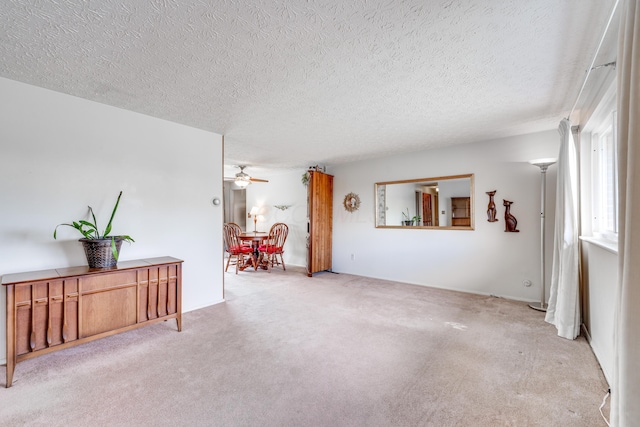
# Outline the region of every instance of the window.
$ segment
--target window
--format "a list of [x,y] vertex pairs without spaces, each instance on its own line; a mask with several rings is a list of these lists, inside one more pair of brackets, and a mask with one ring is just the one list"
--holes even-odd
[[617,241],[618,225],[618,202],[617,157],[616,113],[612,112],[592,134],[592,171],[593,175],[592,182],[592,227],[594,236]]

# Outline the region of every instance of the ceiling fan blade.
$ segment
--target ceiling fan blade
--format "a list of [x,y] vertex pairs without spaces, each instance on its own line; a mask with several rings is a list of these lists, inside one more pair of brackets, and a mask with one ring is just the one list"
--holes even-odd
[[224,177],[225,182],[226,181],[246,181],[247,183],[256,182],[269,182],[268,180],[257,178],[253,178],[248,174],[244,171],[245,165],[239,165],[236,167],[240,168],[240,172],[236,173],[235,177]]

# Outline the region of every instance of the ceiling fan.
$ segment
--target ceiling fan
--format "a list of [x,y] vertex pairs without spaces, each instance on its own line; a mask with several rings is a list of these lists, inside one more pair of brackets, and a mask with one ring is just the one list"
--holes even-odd
[[233,181],[237,185],[242,188],[246,187],[253,182],[268,182],[268,180],[256,178],[252,177],[243,171],[246,165],[237,165],[240,169],[239,173],[235,174],[235,177],[225,177],[225,181]]

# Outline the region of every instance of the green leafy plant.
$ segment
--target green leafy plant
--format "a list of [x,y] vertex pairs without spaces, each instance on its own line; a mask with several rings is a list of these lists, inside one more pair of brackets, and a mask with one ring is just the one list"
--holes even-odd
[[54,239],[57,239],[57,229],[61,226],[68,226],[77,230],[87,239],[106,239],[111,237],[111,248],[114,256],[117,261],[118,254],[115,242],[116,237],[130,243],[135,241],[129,235],[109,236],[112,228],[112,223],[115,215],[122,195],[122,191],[120,191],[115,205],[112,212],[108,223],[102,234],[100,234],[95,215],[91,206],[88,206],[89,212],[93,221],[91,222],[84,220],[73,221],[72,223],[63,223],[56,226],[53,235]]
[[302,176],[301,181],[304,186],[308,186],[310,178],[310,176],[308,172],[306,172],[302,174]]
[[407,225],[412,225],[412,220],[409,213],[409,209],[407,207],[406,209],[406,213],[405,211],[401,211],[403,219],[402,221],[402,225],[409,226]]
[[416,215],[412,217],[412,221],[417,225],[419,225],[419,224],[421,220],[421,216],[417,215]]

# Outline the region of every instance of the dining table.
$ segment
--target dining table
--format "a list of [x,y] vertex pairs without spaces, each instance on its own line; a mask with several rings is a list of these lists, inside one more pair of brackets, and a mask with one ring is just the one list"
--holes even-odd
[[238,235],[239,240],[245,242],[250,241],[253,249],[254,264],[256,271],[258,267],[259,253],[258,249],[261,243],[268,239],[270,233],[266,232],[259,232],[243,232]]

